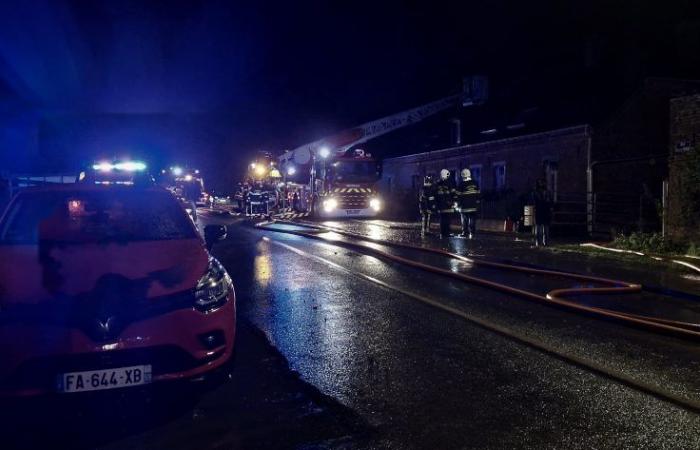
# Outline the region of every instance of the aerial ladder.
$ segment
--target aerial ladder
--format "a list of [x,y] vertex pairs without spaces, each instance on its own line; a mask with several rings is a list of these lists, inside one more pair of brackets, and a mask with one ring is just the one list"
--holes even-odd
[[284,153],[278,160],[286,182],[287,178],[301,181],[306,194],[310,197],[307,203],[313,214],[324,217],[374,217],[383,209],[382,201],[377,192],[376,184],[381,175],[381,167],[379,161],[370,154],[356,147],[361,144],[386,134],[417,123],[457,105],[468,106],[481,104],[487,99],[488,91],[487,79],[481,76],[465,77],[463,92],[445,97],[427,104],[377,119],[323,138],[304,144]]

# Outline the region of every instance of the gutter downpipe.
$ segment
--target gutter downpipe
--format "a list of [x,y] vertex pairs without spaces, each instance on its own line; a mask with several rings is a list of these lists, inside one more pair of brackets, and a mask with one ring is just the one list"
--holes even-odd
[[587,182],[587,191],[586,195],[587,201],[587,229],[589,237],[592,237],[594,228],[594,208],[593,173],[593,165],[591,159],[592,138],[590,130],[590,126],[587,126],[587,168],[586,172]]

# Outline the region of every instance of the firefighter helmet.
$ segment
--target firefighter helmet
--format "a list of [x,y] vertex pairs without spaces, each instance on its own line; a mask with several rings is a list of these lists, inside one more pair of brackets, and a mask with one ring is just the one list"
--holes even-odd
[[471,178],[471,173],[469,169],[465,168],[466,169],[462,169],[461,173],[461,177],[466,180],[472,179]]
[[445,180],[449,178],[450,174],[449,170],[445,169],[442,169],[440,172],[440,178],[443,180]]

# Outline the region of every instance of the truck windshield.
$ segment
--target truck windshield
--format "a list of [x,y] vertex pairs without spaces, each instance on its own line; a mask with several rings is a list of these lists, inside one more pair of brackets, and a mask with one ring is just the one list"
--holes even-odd
[[112,241],[121,242],[196,238],[196,234],[183,210],[169,193],[137,190],[106,190],[99,191],[26,192],[19,196],[7,212],[4,222],[0,224],[0,244],[35,244],[42,240],[69,244],[99,243]]
[[375,161],[354,161],[348,160],[346,161],[338,161],[333,164],[332,169],[332,173],[335,180],[344,183],[352,183],[373,182],[378,179],[377,164]]

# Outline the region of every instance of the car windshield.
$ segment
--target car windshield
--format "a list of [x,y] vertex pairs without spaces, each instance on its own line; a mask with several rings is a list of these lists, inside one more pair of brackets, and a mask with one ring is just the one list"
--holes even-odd
[[96,243],[115,241],[121,242],[181,239],[196,238],[196,233],[188,222],[188,218],[170,194],[166,192],[147,192],[136,190],[106,190],[102,191],[30,192],[21,194],[12,205],[0,227],[0,244],[35,244],[41,241],[50,241],[75,244]]
[[370,182],[375,181],[378,177],[376,161],[338,161],[333,164],[332,172],[335,180],[342,182],[349,183]]

